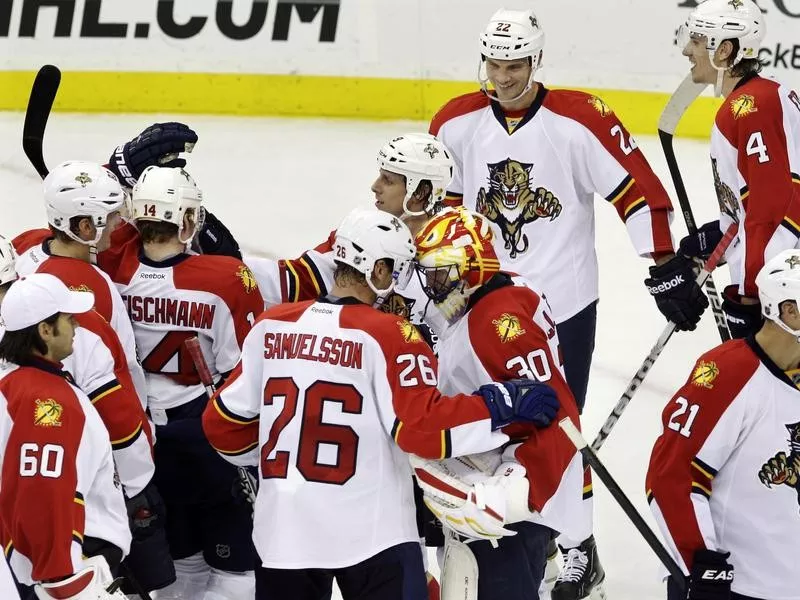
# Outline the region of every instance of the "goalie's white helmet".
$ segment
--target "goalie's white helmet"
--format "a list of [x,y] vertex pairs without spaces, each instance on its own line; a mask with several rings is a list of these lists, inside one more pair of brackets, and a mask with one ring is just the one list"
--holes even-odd
[[[97,243],[107,222],[109,214],[122,209],[125,203],[125,194],[113,173],[99,164],[81,161],[67,161],[52,169],[43,182],[43,186],[47,217],[49,224],[75,241],[90,245]],[[70,218],[79,217],[90,217],[97,230],[94,240],[82,240],[70,230]]]
[[[202,228],[204,213],[201,207],[202,193],[191,176],[183,168],[150,166],[143,171],[132,191],[133,221],[147,220],[167,222],[177,226],[179,241],[188,244],[196,232]],[[191,210],[195,213],[195,224],[189,237],[184,239],[184,215]]]
[[4,285],[17,279],[17,274],[15,268],[15,263],[17,255],[10,241],[0,234],[0,285]]
[[[504,103],[516,101],[531,89],[535,73],[540,67],[545,37],[538,18],[532,10],[515,10],[499,9],[491,18],[485,29],[480,35],[479,42],[481,57],[479,65],[479,80],[482,90],[487,94],[488,77],[485,70],[485,58],[497,60],[512,60],[530,58],[531,71],[528,83],[523,92],[514,99],[502,101]],[[496,96],[489,96],[495,100],[500,101]]]
[[780,303],[787,301],[795,301],[800,308],[800,250],[790,249],[780,253],[765,263],[756,278],[756,283],[764,317],[774,322],[787,332],[795,336],[800,340],[800,330],[794,330],[788,327],[780,317]]
[[[400,219],[386,212],[359,208],[352,211],[346,216],[337,229],[333,246],[334,260],[351,266],[365,275],[368,285],[382,299],[390,293],[398,282],[405,284],[410,276],[410,266],[415,254],[415,247],[410,230]],[[387,289],[377,289],[371,281],[371,276],[375,263],[381,259],[391,259],[394,263],[392,281]]]
[[[410,133],[392,139],[379,150],[377,161],[379,169],[402,175],[406,178],[406,193],[403,205],[404,214],[408,216],[417,216],[431,213],[436,205],[444,199],[446,191],[452,180],[454,163],[449,151],[443,143],[434,136],[426,133]],[[428,201],[421,211],[410,211],[407,204],[422,180],[430,180],[432,187],[432,191]]]

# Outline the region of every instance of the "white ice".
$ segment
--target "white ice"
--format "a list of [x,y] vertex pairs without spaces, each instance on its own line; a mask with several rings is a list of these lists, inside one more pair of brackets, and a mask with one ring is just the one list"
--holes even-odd
[[[363,122],[344,120],[256,118],[230,118],[172,115],[52,115],[45,141],[45,159],[51,167],[66,159],[80,159],[105,162],[117,144],[127,140],[153,121],[181,120],[190,124],[199,134],[199,143],[191,156],[190,171],[204,192],[204,203],[229,226],[246,249],[267,254],[293,257],[323,241],[349,208],[373,202],[369,187],[376,174],[375,156],[379,147],[393,136],[411,131],[425,131],[425,122]],[[638,258],[614,209],[597,199],[597,243],[601,279],[597,339],[583,424],[584,435],[591,441],[666,324],[643,285],[649,260]],[[644,479],[651,448],[660,428],[660,414],[672,394],[683,384],[697,356],[720,342],[711,314],[707,314],[696,332],[674,335],[599,454],[602,460],[649,523],[654,527],[645,500]],[[664,598],[656,558],[599,481],[595,482],[595,532],[610,600],[638,600]],[[21,150],[22,113],[0,113],[0,233],[11,237],[26,229],[46,225],[38,177]],[[706,141],[677,140],[676,150],[698,224],[716,218],[716,203]],[[637,142],[675,200],[673,189],[657,138],[637,135]],[[680,211],[676,209],[673,231],[678,238],[686,231]],[[714,277],[720,290],[727,281],[725,267]]]

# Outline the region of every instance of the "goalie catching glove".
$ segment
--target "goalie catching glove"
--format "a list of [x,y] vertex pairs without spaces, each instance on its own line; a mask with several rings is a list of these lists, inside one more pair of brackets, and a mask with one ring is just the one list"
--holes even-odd
[[67,578],[57,582],[41,583],[34,586],[36,597],[40,600],[127,600],[126,595],[120,589],[120,580],[113,580],[108,564],[103,556],[98,555],[84,559],[84,568]]
[[424,495],[423,501],[445,527],[470,540],[486,540],[494,542],[502,537],[517,534],[504,525],[530,519],[533,515],[528,508],[529,485],[525,468],[513,459],[514,445],[506,450],[507,461],[503,459],[498,450],[478,455],[435,461],[412,456],[411,463],[417,480]]

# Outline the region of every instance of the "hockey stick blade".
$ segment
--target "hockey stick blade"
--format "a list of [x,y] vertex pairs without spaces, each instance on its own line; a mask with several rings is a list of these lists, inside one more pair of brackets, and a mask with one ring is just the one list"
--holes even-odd
[[55,65],[44,65],[38,72],[33,83],[27,107],[23,129],[23,138],[22,142],[24,153],[43,180],[49,172],[46,166],[43,155],[43,140],[47,123],[61,80],[61,72]]
[[669,572],[681,591],[685,591],[686,580],[682,570],[634,506],[610,473],[591,448],[589,448],[586,441],[570,419],[566,417],[559,422],[560,427],[606,487],[643,538]]
[[[602,426],[591,446],[592,450],[596,452],[600,449],[645,378],[647,374],[663,350],[677,327],[673,322],[669,322],[634,376],[612,411]],[[734,222],[729,227],[725,234],[711,255],[695,281],[701,286],[710,277],[711,273],[722,259],[725,252],[735,236],[739,226]]]
[[693,82],[691,74],[688,74],[684,79],[670,98],[661,115],[658,122],[658,130],[673,135],[679,122],[688,108],[707,86],[707,84],[699,84]]

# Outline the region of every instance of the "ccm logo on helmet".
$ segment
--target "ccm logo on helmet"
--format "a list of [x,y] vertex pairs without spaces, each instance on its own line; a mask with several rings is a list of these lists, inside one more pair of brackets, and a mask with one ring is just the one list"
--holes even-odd
[[684,283],[684,278],[682,274],[679,274],[671,279],[658,285],[659,286],[648,287],[649,292],[653,295],[667,291]]
[[509,45],[504,45],[490,44],[489,47],[494,50],[511,50],[511,46]]

